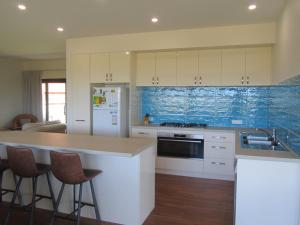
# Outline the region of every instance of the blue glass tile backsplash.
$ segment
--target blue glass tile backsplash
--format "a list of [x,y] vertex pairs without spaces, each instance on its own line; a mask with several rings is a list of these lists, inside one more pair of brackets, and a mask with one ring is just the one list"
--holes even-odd
[[[140,114],[141,118],[147,113],[152,117],[152,123],[157,124],[164,122],[204,123],[206,123],[210,126],[231,127],[270,128],[269,116],[272,99],[270,92],[270,87],[230,87],[226,88],[222,87],[185,87],[169,87],[163,88],[144,87],[139,90],[141,98],[141,110]],[[232,120],[241,120],[242,124],[238,125],[232,124]]]
[[[164,122],[205,123],[210,126],[223,127],[263,128],[277,128],[280,140],[286,143],[300,155],[300,85],[289,86],[246,87],[147,87],[139,88],[138,91],[140,98],[140,120],[146,113],[150,114],[153,124],[158,124]],[[243,124],[233,124],[232,120],[241,120]]]

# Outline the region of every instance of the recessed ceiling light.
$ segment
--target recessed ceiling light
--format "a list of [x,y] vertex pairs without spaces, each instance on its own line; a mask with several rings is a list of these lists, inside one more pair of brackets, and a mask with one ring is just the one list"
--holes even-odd
[[125,52],[126,55],[130,55],[130,52],[128,51]]
[[158,22],[158,18],[156,17],[154,17],[150,20],[154,23],[157,23]]
[[248,9],[251,10],[255,10],[257,8],[256,4],[252,4],[248,6]]
[[26,6],[23,4],[18,4],[18,9],[21,10],[26,10]]
[[57,31],[62,32],[64,31],[64,28],[60,27],[59,28],[58,26]]

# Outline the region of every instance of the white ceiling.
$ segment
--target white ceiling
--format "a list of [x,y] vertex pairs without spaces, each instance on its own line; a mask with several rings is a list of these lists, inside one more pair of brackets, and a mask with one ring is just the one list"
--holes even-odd
[[[0,55],[27,58],[59,58],[64,57],[65,49],[65,39],[72,38],[90,36],[129,33],[200,27],[244,24],[270,22],[276,21],[284,6],[286,0],[256,0],[258,8],[253,12],[249,12],[247,7],[254,0],[1,0],[0,5]],[[29,10],[21,11],[16,8],[19,2],[25,3]],[[159,23],[153,25],[150,21],[153,16],[159,17]],[[65,32],[60,33],[55,30],[59,26],[65,27]]]

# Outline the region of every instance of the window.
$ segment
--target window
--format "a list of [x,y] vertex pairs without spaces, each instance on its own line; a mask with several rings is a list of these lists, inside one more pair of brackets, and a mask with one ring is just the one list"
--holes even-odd
[[50,79],[46,79],[42,80],[42,89],[43,97],[42,95],[43,113],[43,120],[46,121],[60,120],[63,123],[67,122],[66,121],[66,80],[64,79],[54,79],[56,80]]

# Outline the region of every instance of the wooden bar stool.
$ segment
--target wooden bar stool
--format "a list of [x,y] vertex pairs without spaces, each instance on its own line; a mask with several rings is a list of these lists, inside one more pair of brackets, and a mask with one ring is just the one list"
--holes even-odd
[[[45,164],[35,163],[33,153],[31,149],[21,148],[7,147],[8,164],[14,175],[19,176],[19,179],[17,183],[15,192],[14,194],[5,219],[4,225],[8,225],[10,220],[11,212],[15,202],[17,195],[19,192],[20,188],[23,178],[31,178],[32,182],[33,190],[32,201],[29,205],[23,206],[26,208],[30,207],[31,208],[30,212],[30,216],[29,225],[32,225],[34,222],[34,215],[36,202],[37,202],[44,198],[52,200],[53,209],[55,205],[55,200],[52,187],[50,180],[49,174],[50,170],[50,166]],[[50,194],[51,197],[37,194],[37,188],[38,178],[42,175],[46,175]]]
[[[62,182],[61,188],[58,197],[51,221],[50,225],[54,224],[56,217],[58,217],[58,209],[61,199],[65,185],[66,184],[73,185],[73,205],[74,211],[69,215],[76,215],[77,211],[77,216],[75,220],[77,225],[81,224],[80,223],[80,218],[81,208],[84,206],[90,206],[94,207],[95,212],[97,221],[101,221],[101,219],[95,193],[93,184],[92,179],[102,172],[99,170],[91,170],[83,169],[79,155],[75,153],[61,153],[52,151],[50,152],[51,164],[51,170],[55,177]],[[82,202],[82,191],[84,182],[89,182],[90,184],[93,202],[93,204],[89,203]],[[79,185],[79,195],[78,202],[76,199],[76,185]],[[68,219],[68,215],[67,217],[59,217],[61,218]],[[76,204],[78,205],[76,209]]]

